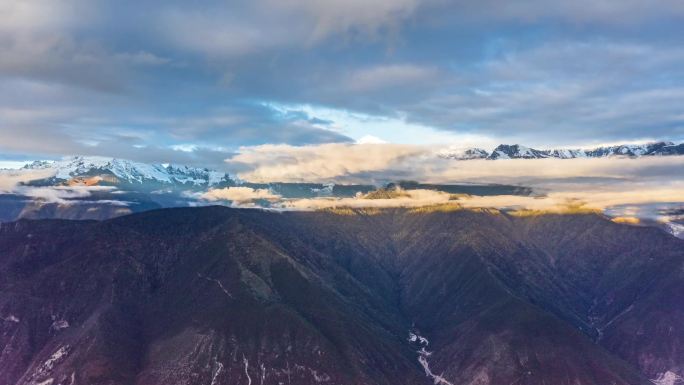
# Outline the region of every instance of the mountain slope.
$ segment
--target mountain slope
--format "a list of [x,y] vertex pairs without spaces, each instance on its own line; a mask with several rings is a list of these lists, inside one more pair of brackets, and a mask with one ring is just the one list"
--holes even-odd
[[[308,254],[314,251],[281,250],[243,225],[234,211],[213,209],[217,215],[204,211],[151,212],[147,215],[103,223],[81,222],[22,222],[3,227],[3,275],[13,280],[3,282],[1,311],[19,319],[2,326],[6,329],[2,358],[1,383],[70,383],[72,372],[78,383],[229,383],[257,381],[263,375],[269,384],[290,381],[297,384],[330,383],[387,384],[416,383],[418,376],[412,356],[404,346],[404,327],[399,334],[368,320],[387,317],[368,308],[360,308],[320,279],[315,270],[296,260],[288,253]],[[343,289],[363,299],[368,294],[348,277]],[[31,245],[27,250],[21,246],[30,233]],[[50,231],[50,226],[64,227],[64,231]],[[54,257],[44,258],[46,250]]]
[[2,224],[0,233],[0,383],[15,384],[154,384],[315,384],[504,384],[641,384],[669,373],[680,373],[684,359],[677,348],[684,334],[679,328],[683,308],[676,294],[682,286],[683,242],[657,230],[619,225],[594,215],[513,217],[498,212],[406,210],[277,213],[211,207],[152,211],[101,222],[40,220]]

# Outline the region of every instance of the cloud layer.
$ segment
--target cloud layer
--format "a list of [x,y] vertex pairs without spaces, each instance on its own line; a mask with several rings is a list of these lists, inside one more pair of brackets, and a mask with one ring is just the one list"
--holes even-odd
[[268,189],[255,189],[247,187],[226,187],[228,188],[215,189],[211,189],[199,196],[201,199],[213,202],[218,201],[230,201],[240,205],[249,203],[253,203],[260,200],[273,201],[279,200],[281,198],[279,195],[271,193]]
[[373,181],[363,175],[375,172],[389,170],[399,167],[404,159],[415,160],[423,154],[427,154],[427,149],[415,146],[386,144],[323,144],[309,146],[267,145],[242,148],[240,152],[226,161],[232,170],[238,170],[238,177],[253,182],[324,182],[340,180],[348,180],[357,176],[359,181],[365,179],[364,184]]
[[545,188],[560,184],[569,187],[576,183],[580,185],[593,181],[599,184],[637,183],[649,184],[655,181],[675,182],[684,180],[684,156],[641,157],[637,159],[618,157],[562,159],[551,158],[543,159],[475,160],[462,161],[442,158],[437,155],[438,150],[430,146],[382,144],[324,144],[307,146],[269,145],[242,148],[239,153],[226,160],[228,167],[234,170],[241,179],[253,182],[290,182],[383,183],[401,180],[412,180],[428,183],[500,183],[530,185]]
[[[260,146],[242,149],[240,153],[227,160],[230,165],[241,169],[238,176],[247,181],[266,182],[371,183],[378,185],[403,179],[436,184],[509,184],[530,187],[534,190],[531,196],[500,195],[488,196],[455,195],[440,191],[416,189],[378,196],[373,193],[347,198],[324,197],[303,199],[287,199],[258,190],[241,191],[233,201],[238,206],[258,206],[251,197],[268,196],[269,207],[296,210],[355,208],[422,207],[435,205],[454,208],[491,208],[522,211],[564,212],[578,210],[602,211],[631,223],[641,220],[667,222],[682,219],[671,211],[684,208],[684,156],[657,156],[634,159],[623,157],[561,159],[456,160],[440,158],[434,148],[423,146],[402,146],[386,144],[328,144],[315,146]],[[210,191],[205,199],[214,200],[214,194],[230,201],[228,191]],[[671,222],[674,229],[678,224]]]
[[11,192],[16,189],[18,185],[36,180],[47,178],[54,176],[55,170],[24,170],[20,169],[18,170],[0,169],[0,193],[6,193]]
[[[204,0],[191,4],[179,1],[41,0],[0,3],[0,151],[48,158],[66,154],[106,155],[138,160],[218,166],[240,147],[273,144],[295,145],[350,142],[370,134],[390,142],[421,143],[438,134],[452,140],[471,136],[485,141],[520,142],[535,146],[569,145],[653,139],[684,140],[682,46],[684,7],[676,0],[541,1],[529,0],[512,2],[456,0],[334,1],[301,0],[234,2]],[[382,119],[394,126],[379,133],[361,120],[332,120],[318,113],[324,110]],[[408,138],[399,131],[409,126],[418,130]],[[276,105],[301,106],[284,111]]]
[[[0,169],[0,195],[5,194],[13,194],[37,200],[41,202],[65,204],[73,204],[84,203],[83,199],[91,197],[93,193],[100,192],[112,192],[117,189],[111,186],[33,186],[28,183],[48,178],[55,176],[55,169],[20,169],[16,170]],[[124,201],[99,199],[96,203],[105,204],[118,205],[122,206],[128,203]]]

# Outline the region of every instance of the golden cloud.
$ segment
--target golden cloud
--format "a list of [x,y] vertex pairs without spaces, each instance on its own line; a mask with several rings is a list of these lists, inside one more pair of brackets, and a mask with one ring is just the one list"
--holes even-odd
[[200,198],[210,201],[218,201],[222,200],[231,201],[240,204],[251,202],[258,200],[276,200],[281,199],[279,195],[271,193],[268,189],[256,189],[245,187],[226,187],[228,188],[215,189],[211,189],[200,196]]

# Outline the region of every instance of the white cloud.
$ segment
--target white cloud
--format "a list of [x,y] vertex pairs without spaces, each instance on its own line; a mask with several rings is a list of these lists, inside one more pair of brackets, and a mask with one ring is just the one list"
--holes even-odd
[[55,174],[55,170],[0,170],[0,193],[9,193],[15,190],[20,184],[51,177]]
[[386,170],[392,167],[405,158],[414,158],[424,153],[427,149],[414,146],[387,144],[325,144],[314,146],[267,145],[242,148],[238,154],[227,160],[229,166],[246,168],[248,170],[237,174],[241,178],[253,182],[276,181],[333,181],[341,177],[350,177],[356,174]]
[[30,162],[28,161],[3,160],[0,160],[0,169],[14,169],[12,170],[20,169]]
[[268,145],[242,148],[238,154],[227,160],[228,166],[240,170],[237,175],[244,180],[255,182],[289,182],[306,181],[310,182],[369,183],[406,179],[435,183],[500,183],[530,185],[542,188],[553,188],[554,184],[562,183],[565,189],[576,180],[601,180],[614,184],[619,182],[626,183],[679,180],[684,179],[684,156],[644,157],[637,159],[615,157],[607,158],[549,159],[478,160],[460,161],[440,158],[436,155],[442,147],[387,144],[325,144],[313,146]]
[[238,205],[253,202],[259,200],[267,200],[272,201],[280,199],[280,195],[274,194],[267,189],[256,189],[245,187],[226,187],[228,188],[216,189],[212,189],[200,195],[200,198],[209,201],[218,201],[222,200],[231,201],[238,204]]
[[365,135],[357,140],[355,144],[386,144],[387,142],[375,136],[371,135]]
[[653,203],[684,202],[684,183],[679,182],[668,186],[643,186],[631,191],[626,191],[623,186],[609,187],[604,187],[599,191],[553,191],[544,196],[512,196],[508,195],[490,196],[472,196],[459,199],[459,203],[466,207],[490,207],[502,209],[506,208],[548,211],[562,210],[570,206],[598,210],[604,210],[613,206],[626,205],[639,205]]
[[329,208],[388,208],[411,207],[420,207],[445,204],[453,204],[457,203],[452,198],[451,194],[438,191],[417,189],[411,190],[402,190],[398,191],[397,196],[392,198],[370,199],[365,195],[361,195],[351,198],[323,198],[297,199],[283,200],[275,206],[286,209],[301,210],[313,210]]
[[[77,199],[87,198],[91,196],[93,192],[114,191],[116,187],[110,186],[46,186],[42,187],[24,186],[20,186],[14,189],[13,193],[49,203],[70,204],[85,203]],[[124,205],[127,203],[122,201],[102,200],[103,203],[113,204],[110,202],[118,202],[119,205]]]
[[[454,195],[440,191],[416,189],[412,190],[399,190],[397,196],[380,199],[369,199],[364,195],[360,195],[350,198],[337,198],[327,197],[323,198],[285,199],[275,202],[274,206],[287,209],[304,210],[312,210],[328,208],[379,208],[422,207],[436,205],[449,205],[467,208],[490,208],[512,210],[528,210],[552,212],[562,212],[571,208],[602,211],[616,206],[627,205],[639,205],[659,203],[684,202],[684,184],[680,183],[675,185],[666,187],[655,186],[643,188],[637,191],[625,191],[619,188],[603,191],[598,193],[593,191],[555,191],[542,196],[497,195],[485,196]],[[643,215],[648,213],[639,213]]]
[[[665,156],[661,157],[644,157],[636,159],[618,157],[562,159],[530,159],[450,161],[426,161],[413,172],[417,177],[421,171],[428,180],[439,183],[469,182],[478,183],[504,183],[528,185],[551,188],[558,184],[568,186],[578,180],[590,181],[598,179],[597,185],[604,183],[609,184],[642,182],[680,180],[684,177],[684,156]],[[593,182],[581,182],[577,184],[582,188]]]
[[[112,186],[35,186],[23,185],[26,183],[52,177],[56,174],[56,169],[22,169],[12,170],[2,169],[0,172],[0,194],[13,194],[38,200],[43,202],[64,204],[77,203],[86,203],[78,199],[89,198],[93,192],[114,192],[116,189]],[[108,200],[99,200],[97,202],[120,205],[126,205],[128,202]]]
[[246,149],[228,161],[246,169],[238,175],[243,179],[261,182],[294,181],[350,183],[381,183],[400,180],[412,180],[440,184],[508,184],[533,187],[534,196],[454,196],[443,192],[427,190],[408,190],[394,196],[381,199],[368,199],[362,195],[351,198],[335,198],[285,199],[273,196],[269,207],[298,210],[350,207],[354,208],[417,207],[435,205],[457,205],[467,208],[491,207],[500,209],[558,211],[578,208],[604,211],[612,215],[626,212],[621,206],[632,205],[640,206],[638,218],[668,222],[668,218],[659,212],[661,204],[684,204],[684,156],[663,156],[643,157],[636,159],[619,157],[564,159],[473,160],[463,161],[443,159],[437,156],[438,148],[422,146],[401,146],[386,144],[337,144],[304,147],[284,146],[262,146]]

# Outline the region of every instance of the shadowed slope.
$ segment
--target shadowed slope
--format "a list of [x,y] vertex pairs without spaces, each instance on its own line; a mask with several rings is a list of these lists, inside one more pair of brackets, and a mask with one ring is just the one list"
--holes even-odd
[[[674,291],[682,288],[682,242],[653,229],[617,225],[594,215],[558,215],[517,218],[496,212],[407,210],[353,211],[350,216],[321,212],[274,213],[213,207],[153,211],[103,222],[23,221],[0,226],[0,330],[0,383],[37,384],[52,379],[52,384],[418,384],[422,383],[483,384],[645,384],[638,370],[651,379],[666,371],[680,371],[683,359],[676,347],[682,337],[680,301]],[[408,341],[409,330],[429,339],[429,345]],[[433,354],[417,354],[421,347]]]

